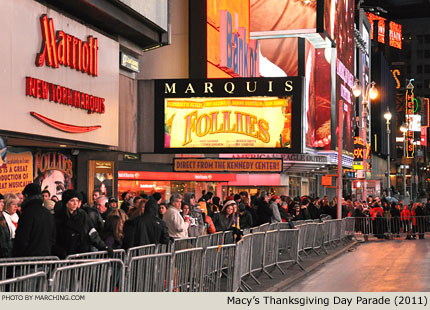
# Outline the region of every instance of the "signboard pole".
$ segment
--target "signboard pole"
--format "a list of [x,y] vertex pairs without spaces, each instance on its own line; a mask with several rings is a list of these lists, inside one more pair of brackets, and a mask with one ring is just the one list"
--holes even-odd
[[343,186],[342,181],[342,155],[343,133],[343,101],[339,99],[338,115],[339,113],[338,134],[338,172],[337,179],[338,177],[337,184],[337,218],[340,219],[342,218],[342,190]]

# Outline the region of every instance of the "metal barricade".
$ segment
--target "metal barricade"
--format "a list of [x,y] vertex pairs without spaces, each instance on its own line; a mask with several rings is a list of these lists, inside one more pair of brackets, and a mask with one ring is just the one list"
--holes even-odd
[[307,225],[305,224],[300,224],[302,225],[297,225],[296,227],[298,230],[298,246],[297,244],[298,252],[298,257],[299,261],[302,260],[300,254],[304,252],[304,250],[306,235]]
[[242,289],[241,288],[241,280],[242,264],[246,264],[247,263],[243,261],[244,255],[244,247],[243,238],[237,242],[235,246],[236,246],[234,261],[234,265],[232,283],[231,291],[233,292],[237,292]]
[[210,235],[210,246],[214,246],[218,245],[223,244],[223,237],[224,233],[225,232],[221,231]]
[[201,287],[202,265],[203,248],[194,248],[192,249],[182,250],[174,252],[173,261],[173,281],[172,290],[175,292],[196,292],[200,291]]
[[252,248],[252,244],[253,234],[249,234],[242,237],[241,242],[241,252],[236,255],[236,262],[239,258],[239,262],[236,263],[240,270],[239,273],[240,281],[239,288],[243,291],[248,291],[252,288],[244,281],[245,277],[251,276],[251,266]]
[[157,254],[132,257],[129,263],[127,270],[125,287],[125,291],[130,292],[169,292],[173,289],[171,288],[172,280],[172,253],[163,253],[161,254]]
[[250,234],[251,234],[251,228],[245,228],[247,229],[242,229],[243,234],[244,236]]
[[50,277],[52,272],[55,268],[69,265],[73,264],[77,264],[89,261],[85,260],[48,260],[43,260],[41,261],[18,261],[0,264],[0,280],[4,280],[12,278],[24,276],[30,274],[37,272],[45,272],[48,278]]
[[281,223],[271,223],[271,225],[270,223],[267,231],[271,231],[276,230],[276,231],[280,229],[280,225],[279,224]]
[[306,251],[311,250],[313,250],[318,254],[314,248],[315,244],[316,234],[317,228],[317,224],[312,221],[313,222],[308,222],[305,224],[306,228],[306,233],[304,239],[304,243],[302,249],[303,249],[303,253],[307,254]]
[[[274,269],[277,268],[281,271],[282,274],[285,274],[281,267],[280,267],[278,263],[279,241],[279,230],[272,230],[265,233],[264,244],[263,267],[263,271],[269,278],[273,278],[270,273],[273,272]],[[272,267],[273,267],[272,271],[270,272],[266,269]]]
[[269,225],[270,225],[269,223],[265,223],[261,225],[256,227],[253,227],[252,230],[253,233],[260,232],[265,232],[269,230]]
[[47,280],[45,272],[37,272],[30,274],[24,276],[12,278],[5,280],[0,281],[0,292],[47,292]]
[[126,257],[125,252],[123,249],[117,249],[113,250],[113,257],[108,257],[108,252],[106,251],[88,252],[69,255],[65,258],[65,260],[78,259],[118,259],[124,262]]
[[319,250],[323,250],[327,255],[328,253],[324,247],[324,223],[315,223],[316,228],[315,229],[315,236],[314,240],[313,249],[317,255],[319,255],[321,254],[317,251]]
[[156,254],[157,246],[156,244],[148,244],[150,245],[146,245],[129,248],[127,251],[127,254],[126,256],[127,258],[125,262],[128,266],[130,262],[133,257],[141,256],[146,255]]
[[291,263],[296,264],[303,270],[304,270],[303,266],[299,262],[299,253],[298,249],[299,239],[299,229],[280,229],[278,240],[279,244],[278,249],[279,247],[278,262],[280,264],[287,263]]
[[355,218],[351,217],[348,217],[344,219],[345,221],[345,237],[352,237],[354,236],[355,226]]
[[256,232],[252,234],[252,236],[251,257],[250,258],[251,263],[250,264],[250,275],[254,280],[257,284],[261,284],[257,279],[254,274],[255,272],[259,271],[259,272],[263,271],[263,265],[264,247],[264,243],[265,233],[263,232]]
[[121,278],[118,290],[122,291],[124,287],[123,267],[124,265],[122,261],[118,259],[111,259],[107,260],[101,260],[85,263],[61,267],[56,268],[53,272],[52,278],[50,281],[50,290],[54,292],[110,292],[114,291],[118,288],[114,285],[116,281],[115,276],[114,269],[120,269]]
[[233,232],[234,231],[224,231],[223,233],[222,244],[234,244],[235,242],[235,238]]
[[55,256],[37,256],[33,257],[20,257],[4,258],[0,258],[0,265],[4,263],[22,262],[29,261],[47,261],[60,260],[59,257]]
[[206,248],[211,245],[210,242],[211,236],[209,235],[200,235],[202,236],[198,236],[196,242],[196,247]]
[[195,247],[197,239],[196,237],[192,237],[188,238],[174,239],[172,249],[174,252],[186,249],[190,249]]
[[235,244],[227,244],[229,245],[212,246],[205,249],[203,259],[201,292],[221,292],[221,279],[223,276],[226,280],[226,291],[233,291],[234,268],[235,264],[236,246]]

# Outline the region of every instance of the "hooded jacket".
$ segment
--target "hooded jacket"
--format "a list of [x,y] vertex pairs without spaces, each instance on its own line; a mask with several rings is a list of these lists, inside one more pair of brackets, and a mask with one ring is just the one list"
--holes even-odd
[[194,193],[188,192],[184,194],[184,202],[188,204],[190,207],[190,220],[191,224],[188,230],[188,233],[189,237],[196,237],[202,235],[203,230],[204,228],[204,224],[203,215],[201,209],[200,209],[198,204],[194,205],[191,205],[190,200],[193,195],[194,197]]
[[123,248],[127,250],[132,247],[153,244],[168,244],[170,240],[166,223],[158,217],[158,205],[154,198],[152,196],[145,205],[144,214],[126,221],[123,229],[124,235],[123,244]]
[[41,196],[32,196],[25,200],[22,205],[22,212],[16,232],[14,247],[14,256],[18,257],[31,256],[50,256],[55,242],[56,229],[55,227],[54,216],[43,205],[43,200]]

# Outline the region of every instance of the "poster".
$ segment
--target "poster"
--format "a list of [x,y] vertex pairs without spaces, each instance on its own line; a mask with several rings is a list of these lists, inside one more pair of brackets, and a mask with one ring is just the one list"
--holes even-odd
[[6,157],[7,152],[7,148],[5,138],[1,137],[0,138],[0,168],[6,165],[6,161],[7,155]]
[[40,184],[42,190],[48,190],[51,197],[55,195],[60,201],[64,191],[73,188],[72,177],[73,179],[73,164],[70,155],[65,154],[58,152],[39,152],[34,155],[34,183]]
[[7,152],[7,164],[0,167],[0,193],[4,194],[9,192],[16,193],[20,192],[24,189],[27,184],[32,183],[33,179],[33,158],[31,152],[15,153]]
[[89,176],[88,185],[89,183],[88,194],[90,204],[93,204],[92,197],[92,193],[96,190],[100,190],[103,195],[109,197],[113,197],[114,179],[114,162],[109,161],[89,160]]

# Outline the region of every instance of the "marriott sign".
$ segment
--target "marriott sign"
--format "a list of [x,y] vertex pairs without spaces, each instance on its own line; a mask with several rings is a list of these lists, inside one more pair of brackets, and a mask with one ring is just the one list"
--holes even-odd
[[97,76],[98,48],[98,39],[88,35],[87,41],[83,41],[75,37],[60,30],[55,33],[52,17],[48,19],[46,15],[42,15],[40,19],[43,40],[40,53],[36,56],[36,65],[42,67],[44,63],[49,66],[57,69],[60,65],[72,68],[92,76]]

